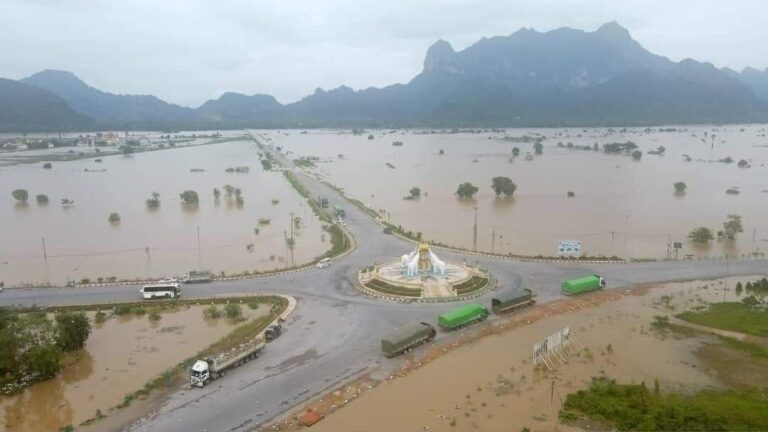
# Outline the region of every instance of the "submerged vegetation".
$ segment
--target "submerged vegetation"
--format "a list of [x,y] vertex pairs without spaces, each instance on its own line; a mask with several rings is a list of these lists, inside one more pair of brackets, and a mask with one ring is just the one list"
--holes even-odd
[[691,395],[667,394],[660,391],[657,383],[652,390],[647,388],[645,384],[619,384],[612,380],[602,377],[593,379],[590,387],[567,396],[559,415],[564,422],[575,422],[586,418],[603,423],[620,431],[704,431],[727,430],[768,430],[768,418],[765,414],[765,407],[768,402],[768,396],[756,390],[746,391],[701,391]]
[[79,349],[83,347],[91,331],[90,321],[82,312],[59,312],[52,319],[44,312],[20,313],[6,309],[0,308],[0,393],[9,394],[16,392],[33,383],[54,377],[60,371],[63,352]]

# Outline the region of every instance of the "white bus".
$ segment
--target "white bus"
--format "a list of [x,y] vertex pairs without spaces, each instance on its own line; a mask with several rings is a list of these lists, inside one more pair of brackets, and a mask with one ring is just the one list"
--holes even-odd
[[138,292],[142,295],[143,299],[166,298],[177,298],[181,296],[181,289],[178,283],[159,283],[146,285]]
[[330,266],[331,262],[330,258],[324,258],[317,262],[316,267],[316,268],[320,269],[325,268]]

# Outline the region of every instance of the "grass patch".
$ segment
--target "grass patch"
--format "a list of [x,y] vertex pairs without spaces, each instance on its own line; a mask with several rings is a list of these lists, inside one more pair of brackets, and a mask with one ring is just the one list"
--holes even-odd
[[724,303],[715,303],[710,305],[706,310],[694,312],[690,311],[679,314],[677,317],[686,321],[696,324],[719,329],[734,331],[760,337],[768,337],[768,310],[735,302],[728,302]]
[[396,286],[385,282],[378,279],[373,279],[366,283],[365,286],[375,291],[398,296],[417,297],[421,297],[421,289],[415,288],[411,288]]
[[638,385],[620,384],[606,378],[593,378],[590,388],[568,395],[559,414],[561,420],[572,424],[586,418],[607,424],[620,431],[703,431],[736,430],[768,430],[768,416],[765,409],[768,398],[757,390],[716,392],[712,391],[702,391],[692,395],[662,394],[656,385],[651,391],[643,384]]
[[768,360],[768,349],[764,348],[764,347],[754,343],[743,341],[728,337],[718,336],[718,337],[723,344],[728,347],[747,354],[753,357]]
[[488,278],[483,277],[479,276],[473,276],[468,280],[454,286],[458,296],[459,295],[464,295],[478,290],[484,287],[488,284]]

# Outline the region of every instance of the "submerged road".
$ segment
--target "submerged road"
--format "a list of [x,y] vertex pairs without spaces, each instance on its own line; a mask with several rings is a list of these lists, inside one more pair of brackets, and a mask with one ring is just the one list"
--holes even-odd
[[[185,389],[170,396],[156,412],[138,421],[127,430],[133,431],[240,431],[255,430],[289,410],[365,372],[377,371],[381,373],[398,365],[399,359],[387,359],[380,354],[380,337],[403,323],[418,320],[434,322],[437,315],[460,304],[398,303],[375,299],[359,292],[354,286],[359,268],[398,257],[413,248],[412,244],[382,232],[382,227],[356,207],[343,202],[344,198],[327,186],[308,176],[299,174],[303,183],[315,195],[325,195],[333,203],[343,204],[347,213],[348,229],[357,241],[357,249],[336,261],[328,268],[236,281],[184,286],[184,298],[199,298],[222,295],[278,293],[293,295],[299,301],[296,310],[286,323],[284,335],[269,344],[262,358],[246,364],[201,389]],[[439,255],[448,261],[477,263],[491,272],[498,280],[498,289],[472,301],[488,304],[494,292],[518,290],[525,286],[537,293],[539,303],[560,298],[559,285],[562,279],[596,273],[605,277],[609,288],[627,287],[641,283],[768,273],[768,260],[654,262],[623,264],[535,263],[438,251]],[[134,301],[138,299],[137,286],[110,286],[94,288],[66,288],[10,289],[0,294],[0,305],[58,305]],[[439,332],[438,341],[455,336]]]

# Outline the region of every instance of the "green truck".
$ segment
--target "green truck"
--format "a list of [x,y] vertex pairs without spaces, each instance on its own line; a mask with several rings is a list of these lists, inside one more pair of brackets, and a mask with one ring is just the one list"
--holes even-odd
[[477,304],[468,304],[443,314],[438,317],[438,325],[444,330],[454,330],[473,323],[483,321],[489,315],[489,311],[484,306]]
[[535,303],[534,295],[530,289],[524,289],[522,293],[518,291],[510,294],[502,295],[492,298],[491,303],[491,309],[495,314],[499,314],[512,311],[532,305]]
[[382,350],[387,357],[393,357],[409,350],[414,347],[432,340],[436,334],[436,330],[432,325],[422,322],[416,322],[399,327],[386,337],[381,340],[381,346]]
[[598,275],[591,275],[589,276],[567,280],[562,282],[561,287],[562,293],[566,295],[577,295],[606,288],[606,284],[605,279]]

